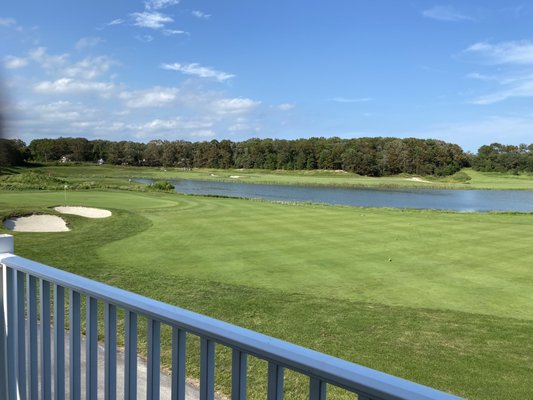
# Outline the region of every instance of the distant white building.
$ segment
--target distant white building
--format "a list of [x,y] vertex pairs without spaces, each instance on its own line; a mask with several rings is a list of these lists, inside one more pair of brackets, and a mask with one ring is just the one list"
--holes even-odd
[[98,165],[103,165],[105,162],[103,158],[101,158],[97,161]]

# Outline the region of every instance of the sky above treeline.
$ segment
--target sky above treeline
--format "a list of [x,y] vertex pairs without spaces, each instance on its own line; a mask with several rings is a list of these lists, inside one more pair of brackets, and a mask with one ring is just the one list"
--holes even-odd
[[29,142],[35,138],[67,136],[148,142],[153,139],[176,140],[244,140],[252,137],[290,139],[318,136],[344,138],[374,136],[433,138],[456,143],[471,151],[493,142],[510,144],[533,143],[533,1],[471,1],[437,2],[422,0],[339,0],[324,1],[282,0],[256,1],[208,0],[86,1],[38,1],[19,0],[3,2],[0,8],[0,76],[9,135]]

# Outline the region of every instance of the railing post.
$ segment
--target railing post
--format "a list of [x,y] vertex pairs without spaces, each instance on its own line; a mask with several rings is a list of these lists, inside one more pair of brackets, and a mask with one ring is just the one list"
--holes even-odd
[[[0,234],[0,400],[8,399],[8,379],[7,375],[8,371],[8,367],[7,356],[8,352],[7,345],[7,334],[8,330],[6,314],[7,314],[7,304],[4,297],[7,295],[7,286],[8,282],[4,279],[5,267],[2,262],[4,255],[14,254],[14,239],[12,235]],[[14,326],[9,329],[14,329]]]
[[7,399],[7,360],[6,337],[6,323],[4,315],[4,293],[3,266],[0,262],[0,400],[4,400]]

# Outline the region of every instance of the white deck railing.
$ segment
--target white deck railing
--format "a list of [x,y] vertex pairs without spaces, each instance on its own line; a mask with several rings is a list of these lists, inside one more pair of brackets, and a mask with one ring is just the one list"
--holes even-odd
[[[283,400],[284,369],[294,370],[309,377],[309,399],[314,400],[326,400],[326,385],[335,385],[355,394],[359,400],[390,400],[394,399],[425,400],[433,399],[450,400],[459,398],[449,394],[258,333],[57,269],[14,255],[14,244],[12,235],[0,235],[0,266],[3,270],[0,276],[0,400],[31,399],[64,399],[67,386],[70,399],[81,399],[81,380],[85,379],[86,398],[91,400],[103,397],[110,400],[117,397],[117,378],[124,379],[124,399],[137,399],[137,316],[147,317],[147,370],[146,399],[159,399],[160,387],[160,324],[168,324],[172,330],[172,399],[185,400],[185,345],[188,335],[200,336],[200,400],[214,400],[215,344],[232,348],[232,400],[243,400],[247,398],[247,357],[251,356],[268,361],[268,400]],[[104,305],[105,346],[104,393],[97,393],[98,357],[98,302]],[[124,376],[117,377],[116,347],[117,327],[117,307],[125,311],[125,355]],[[81,357],[81,297],[86,295],[86,369],[82,378]],[[65,295],[69,296],[68,308],[69,326],[68,383],[65,377]],[[54,302],[50,301],[52,288]],[[53,302],[53,325],[51,320]]]

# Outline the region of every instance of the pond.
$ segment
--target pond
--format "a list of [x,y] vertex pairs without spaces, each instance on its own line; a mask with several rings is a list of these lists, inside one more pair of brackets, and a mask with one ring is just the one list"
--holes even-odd
[[[174,185],[176,192],[188,194],[215,195],[292,202],[308,202],[354,206],[450,210],[465,212],[492,211],[504,211],[533,212],[533,191],[503,190],[443,190],[421,189],[377,189],[355,188],[318,187],[254,184],[212,181],[188,180],[178,180],[169,182]],[[151,183],[155,180],[145,179],[134,179],[141,183]]]

